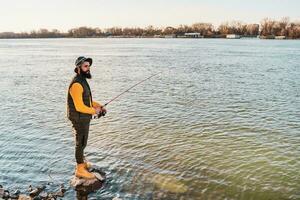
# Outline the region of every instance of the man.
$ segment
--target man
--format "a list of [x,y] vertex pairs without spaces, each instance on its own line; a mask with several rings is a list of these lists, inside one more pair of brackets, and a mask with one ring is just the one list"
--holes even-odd
[[91,173],[88,170],[91,164],[87,162],[84,157],[84,150],[87,144],[90,122],[92,115],[103,115],[106,113],[106,109],[99,103],[93,101],[91,91],[88,83],[86,79],[91,79],[90,68],[92,64],[92,59],[81,56],[82,57],[78,57],[75,63],[76,68],[74,70],[76,74],[69,86],[68,92],[67,103],[67,114],[69,119],[72,123],[74,132],[76,145],[75,148],[75,155],[77,166],[76,164],[75,176],[82,178],[90,179],[96,177]]

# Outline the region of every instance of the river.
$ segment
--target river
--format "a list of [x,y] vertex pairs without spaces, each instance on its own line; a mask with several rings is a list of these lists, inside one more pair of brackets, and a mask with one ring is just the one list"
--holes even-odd
[[107,107],[108,112],[106,117],[91,121],[88,145],[85,151],[88,158],[107,173],[108,180],[105,187],[89,196],[99,199],[111,199],[117,196],[122,199],[166,199],[196,200],[207,199],[300,199],[300,45],[300,41],[283,40],[285,41],[250,39],[231,40],[221,39],[111,39],[18,39],[0,40],[0,100],[1,104],[0,127],[0,184],[7,188],[25,190],[30,184],[36,186],[50,181],[49,174],[58,182],[64,183],[68,189],[65,199],[75,199],[75,192],[68,186],[75,168],[74,140],[70,122],[66,119],[66,100],[67,88],[74,74],[74,63],[76,58],[82,55],[92,57],[94,62],[91,68],[92,78],[89,82],[92,90],[94,100],[104,103],[134,84],[157,72],[161,73],[122,96]]

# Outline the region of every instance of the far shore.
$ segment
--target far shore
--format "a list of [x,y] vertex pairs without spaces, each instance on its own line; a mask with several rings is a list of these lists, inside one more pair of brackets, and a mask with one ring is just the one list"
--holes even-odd
[[57,29],[48,30],[43,28],[38,30],[34,30],[29,32],[22,32],[18,33],[12,32],[0,32],[0,39],[36,38],[111,38],[198,38],[221,38],[232,39],[249,38],[272,39],[284,40],[285,39],[300,39],[300,22],[295,21],[295,22],[290,21],[288,17],[285,17],[280,20],[275,20],[267,18],[263,19],[260,24],[246,24],[239,21],[226,22],[221,24],[217,27],[210,23],[195,23],[191,25],[180,25],[176,27],[169,26],[161,28],[150,26],[144,28],[136,27],[123,27],[125,28],[118,27],[106,28],[104,29],[87,27],[85,26],[71,29],[66,32],[61,32]]
[[118,39],[134,39],[138,38],[149,39],[226,39],[230,40],[241,39],[253,39],[272,40],[299,40],[300,38],[288,38],[284,37],[268,36],[241,36],[237,35],[229,37],[225,36],[221,36],[203,37],[194,37],[174,36],[126,36],[115,36],[95,37],[26,37],[6,38],[0,37],[0,40],[9,39],[35,39],[97,39],[95,38],[103,39],[107,39],[111,38]]

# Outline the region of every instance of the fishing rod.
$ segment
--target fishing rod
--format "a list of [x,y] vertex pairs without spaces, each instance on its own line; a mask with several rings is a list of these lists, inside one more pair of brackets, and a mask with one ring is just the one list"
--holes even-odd
[[[113,98],[104,104],[102,107],[105,107],[112,102],[119,98],[119,97],[127,92],[133,88],[139,85],[155,76],[161,73],[162,72],[158,72],[158,73],[152,75],[145,79],[141,81],[140,81],[124,91]],[[100,114],[96,116],[99,118],[100,118],[100,117],[105,115],[107,113],[98,113]]]

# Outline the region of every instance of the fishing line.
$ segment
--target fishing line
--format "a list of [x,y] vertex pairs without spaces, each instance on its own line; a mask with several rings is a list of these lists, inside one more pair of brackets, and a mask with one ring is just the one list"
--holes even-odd
[[112,102],[118,98],[122,95],[124,94],[133,88],[139,85],[149,79],[150,79],[155,76],[163,72],[159,72],[159,73],[154,74],[147,78],[135,84],[129,88],[113,98],[103,105],[103,107],[105,107]]
[[[106,107],[109,104],[117,99],[122,95],[126,93],[135,87],[150,79],[155,76],[163,72],[159,72],[157,73],[152,75],[145,79],[141,81],[140,81],[127,89],[110,100],[103,105],[102,107]],[[106,113],[101,112],[97,115],[93,115],[93,119],[100,118],[101,116],[105,116]]]

